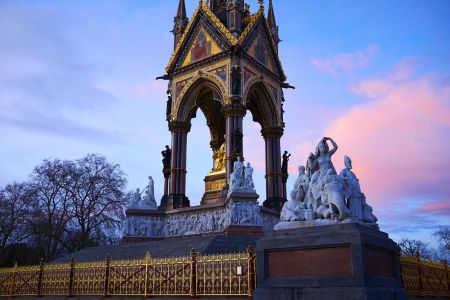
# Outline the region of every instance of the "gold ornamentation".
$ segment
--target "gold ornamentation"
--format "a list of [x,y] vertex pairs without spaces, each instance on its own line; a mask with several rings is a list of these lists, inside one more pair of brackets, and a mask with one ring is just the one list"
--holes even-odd
[[[223,254],[204,256],[196,256],[194,249],[190,255],[182,257],[152,258],[148,252],[143,259],[112,260],[108,258],[104,261],[80,263],[54,264],[0,269],[0,296],[12,297],[17,296],[129,296],[183,296],[208,295],[212,296],[229,295],[234,296],[251,295],[254,288],[249,286],[248,262],[255,255],[252,253]],[[236,267],[241,267],[239,274]],[[249,266],[254,270],[254,265]]]
[[213,172],[218,172],[223,171],[225,170],[226,158],[226,143],[223,143],[218,150],[214,150],[213,159]]
[[[226,179],[220,179],[218,180],[205,182],[205,192],[213,191],[217,191],[222,190],[225,185],[226,185]],[[214,173],[210,173],[211,176]]]
[[[208,72],[204,72],[200,70],[201,72],[196,74],[195,76],[189,79],[180,93],[174,107],[173,106],[172,113],[172,120],[176,120],[179,116],[178,117],[178,113],[184,97],[186,93],[189,89],[191,87],[196,83],[196,81],[202,78],[207,79],[211,81],[216,84],[216,85],[220,90],[221,94],[224,99],[223,101],[225,102],[225,99],[227,99],[228,94],[224,85],[224,84],[220,78],[216,75]],[[221,104],[227,104],[223,103]]]

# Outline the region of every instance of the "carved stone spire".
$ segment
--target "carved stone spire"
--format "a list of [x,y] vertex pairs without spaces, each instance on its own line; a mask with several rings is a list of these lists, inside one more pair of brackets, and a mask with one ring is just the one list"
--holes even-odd
[[237,38],[240,34],[242,30],[242,21],[244,10],[244,0],[227,0],[227,6],[228,28],[233,35]]
[[178,11],[177,9],[177,14],[174,19],[174,27],[172,31],[174,35],[174,48],[175,48],[183,33],[188,23],[188,19],[186,16],[185,0],[179,0]]
[[227,12],[226,10],[227,0],[210,0],[210,8],[213,12],[224,25],[227,26]]
[[272,34],[273,39],[276,45],[278,51],[278,45],[281,40],[280,40],[278,32],[280,32],[276,23],[274,11],[273,7],[272,0],[269,0],[269,5],[267,19],[268,26]]

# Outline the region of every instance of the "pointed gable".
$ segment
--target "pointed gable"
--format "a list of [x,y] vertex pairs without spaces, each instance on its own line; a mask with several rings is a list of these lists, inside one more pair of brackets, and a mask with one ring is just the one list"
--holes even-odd
[[261,29],[256,35],[250,46],[247,51],[248,56],[249,55],[258,62],[275,74],[279,73],[276,71],[275,62],[272,55],[267,37]]
[[166,72],[171,72],[176,68],[180,68],[199,61],[227,50],[234,44],[236,43],[236,40],[226,27],[223,24],[210,10],[207,5],[203,4],[198,7],[195,11],[173,53],[166,68]]

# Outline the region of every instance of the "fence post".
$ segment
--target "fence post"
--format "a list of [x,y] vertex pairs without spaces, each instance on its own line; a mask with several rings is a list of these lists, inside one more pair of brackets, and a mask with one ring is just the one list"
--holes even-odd
[[151,257],[149,252],[147,250],[145,257],[145,280],[144,285],[145,283],[144,290],[144,297],[147,298],[148,296],[148,270],[150,262]]
[[416,252],[417,264],[418,271],[419,283],[419,296],[422,296],[423,294],[423,284],[422,271],[420,255],[419,251]]
[[75,261],[73,255],[70,260],[70,265],[69,278],[68,295],[69,297],[73,297],[74,296],[73,292],[74,274],[74,269]]
[[446,286],[447,294],[448,297],[450,294],[450,285],[448,273],[448,264],[446,260],[443,261],[445,273]]
[[251,299],[253,298],[253,293],[255,289],[256,284],[255,279],[255,257],[253,248],[251,244],[249,244],[246,250],[248,254],[248,298]]
[[110,271],[110,267],[111,259],[109,253],[106,255],[105,272],[104,290],[104,297],[107,297],[109,293],[109,283]]
[[43,272],[44,262],[43,258],[41,258],[39,266],[38,281],[37,291],[37,295],[38,297],[42,296],[42,284]]
[[397,245],[396,251],[398,263],[399,268],[398,269],[400,282],[402,287],[404,288],[404,283],[402,269],[402,262],[401,255],[402,257],[401,248]]
[[13,272],[11,278],[10,297],[11,296],[15,295],[14,294],[14,289],[15,281],[16,281],[15,279],[18,266],[17,261],[16,261],[13,268]]
[[197,266],[197,258],[196,260],[197,254],[194,248],[192,248],[191,253],[191,273],[190,292],[190,296],[191,298],[195,298],[197,295],[197,278],[196,274]]

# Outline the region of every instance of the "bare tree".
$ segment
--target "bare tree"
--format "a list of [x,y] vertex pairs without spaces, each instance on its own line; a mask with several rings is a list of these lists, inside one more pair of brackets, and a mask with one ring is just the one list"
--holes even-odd
[[434,234],[438,239],[438,241],[442,248],[443,248],[450,251],[450,226],[440,226],[439,229]]
[[30,235],[30,233],[27,227],[28,223],[27,220],[30,210],[30,199],[28,190],[26,184],[21,184],[15,183],[6,186],[5,188],[0,190],[0,265],[4,264],[6,259],[9,255],[15,245],[25,242]]
[[72,218],[71,212],[69,208],[71,201],[71,193],[68,188],[72,180],[76,167],[74,163],[69,161],[52,160],[44,160],[42,164],[38,165],[34,170],[31,176],[29,183],[34,202],[34,209],[32,214],[33,236],[35,246],[45,260],[50,260],[55,258],[63,253],[71,250],[67,240],[67,227]]
[[81,249],[88,246],[106,244],[117,239],[124,220],[124,206],[126,202],[124,190],[126,185],[125,175],[121,170],[119,165],[115,165],[108,163],[105,157],[94,154],[89,154],[84,158],[76,161],[77,169],[70,186],[71,194],[71,209],[77,230],[76,237],[78,244],[76,248]]
[[406,238],[404,238],[400,241],[399,245],[401,249],[403,255],[411,256],[415,256],[420,255],[420,257],[429,259],[430,257],[431,259],[431,252],[429,248],[429,245],[419,240],[410,239]]
[[436,256],[436,260],[447,260],[447,262],[450,258],[450,226],[440,226],[439,228],[433,235],[437,237],[439,245],[439,247],[436,251],[435,258]]

